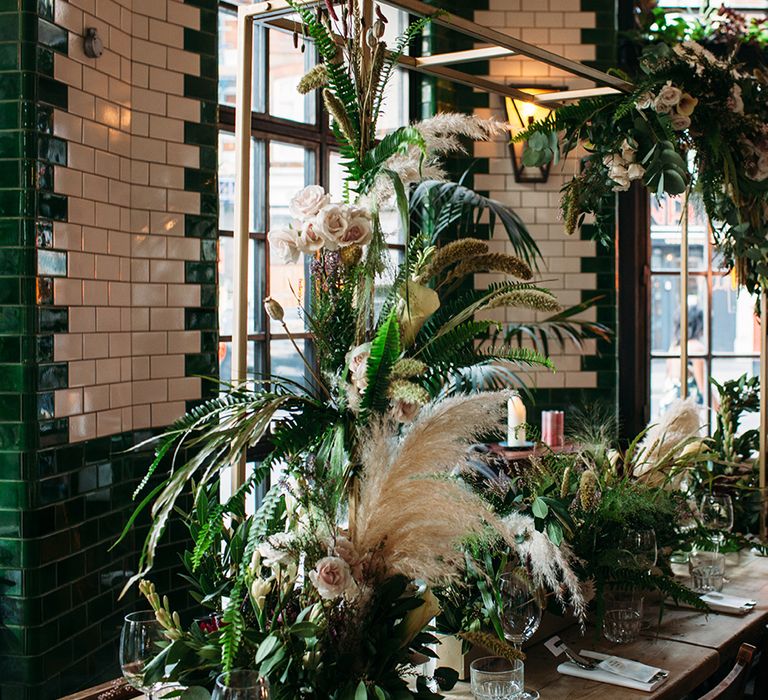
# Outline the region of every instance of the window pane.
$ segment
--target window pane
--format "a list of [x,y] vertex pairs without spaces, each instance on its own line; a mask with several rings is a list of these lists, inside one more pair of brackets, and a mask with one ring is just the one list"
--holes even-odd
[[[227,231],[234,230],[234,202],[236,175],[235,160],[235,138],[233,133],[221,131],[219,137],[218,174],[219,208],[219,229]],[[264,183],[264,145],[263,141],[251,140],[251,183],[250,232],[259,232],[264,230],[264,204],[265,200]]]
[[[234,108],[236,101],[237,56],[237,15],[227,10],[220,10],[218,16],[219,73],[218,88],[218,100],[220,104],[226,105]],[[264,50],[263,31],[256,25],[253,35],[253,90],[252,107],[254,111],[263,112],[265,91],[263,78]]]
[[[307,386],[304,363],[289,339],[271,340],[270,348],[271,374],[295,381]],[[309,359],[311,341],[298,339],[297,343],[302,352]]]
[[[269,173],[270,229],[289,225],[291,221],[288,207],[291,197],[302,187],[313,182],[315,178],[314,151],[298,146],[276,142],[270,142],[270,166]],[[291,331],[303,332],[305,330],[302,309],[307,304],[308,292],[306,287],[308,259],[301,255],[296,263],[283,264],[275,260],[270,261],[270,284],[269,295],[278,301],[285,309],[285,320]],[[274,332],[282,332],[282,325],[272,320],[271,325]]]
[[335,151],[329,151],[329,181],[327,190],[331,195],[333,202],[339,202],[343,201],[343,188],[345,171],[341,164],[341,156],[339,152]]
[[740,293],[732,288],[730,277],[713,276],[712,286],[712,353],[759,354],[760,346],[759,325],[755,310],[756,298],[742,290]]
[[[264,343],[257,341],[249,341],[248,346],[248,352],[246,372],[248,376],[261,375],[265,374],[264,357]],[[219,343],[219,349],[218,353],[220,377],[223,382],[229,382],[231,378],[232,367],[231,363],[232,359],[232,343],[228,341]]]
[[[651,300],[651,353],[679,353],[680,345],[680,278],[673,275],[653,275],[651,282],[652,295]],[[699,355],[707,352],[707,327],[708,311],[706,278],[702,276],[691,276],[689,280],[688,313],[689,344],[688,349],[690,355]]]
[[275,30],[269,30],[269,112],[274,116],[300,122],[315,123],[315,90],[302,97],[296,90],[299,80],[313,64],[311,48],[303,52],[293,46],[292,34]]
[[[672,358],[660,358],[651,360],[651,419],[654,420],[667,411],[674,401],[680,398],[681,374],[681,367],[679,357]],[[690,358],[688,365],[688,377],[687,386],[688,396],[694,398],[698,404],[704,406],[708,404],[709,391],[708,382],[709,371],[707,359],[701,358]]]
[[[658,197],[653,196],[651,200],[651,266],[653,270],[664,271],[680,270],[681,223],[682,203],[681,198]],[[689,271],[705,271],[708,259],[708,228],[706,218],[700,209],[692,203],[689,207]]]
[[384,102],[376,126],[377,137],[381,137],[409,123],[409,79],[407,71],[400,69],[394,69],[384,92]]
[[[744,374],[755,376],[759,376],[759,360],[755,358],[715,358],[712,362],[712,377],[720,383],[730,380],[736,380]],[[759,412],[742,414],[742,420],[739,429],[739,433],[743,433],[746,429],[759,429]],[[719,402],[716,390],[713,386],[713,410],[718,410]]]
[[[264,242],[251,239],[249,243],[249,259],[248,334],[264,333],[264,317],[263,300],[265,296],[265,275]],[[219,322],[220,334],[225,336],[232,335],[234,319],[234,239],[230,236],[222,236],[219,241]]]

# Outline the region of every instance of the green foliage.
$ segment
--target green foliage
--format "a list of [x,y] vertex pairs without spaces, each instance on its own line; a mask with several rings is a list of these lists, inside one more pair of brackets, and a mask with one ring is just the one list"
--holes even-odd
[[413,227],[420,232],[431,245],[440,240],[454,240],[474,235],[481,224],[493,232],[497,221],[502,224],[515,253],[534,268],[540,255],[538,247],[520,218],[512,209],[495,200],[483,196],[458,183],[428,180],[417,184],[410,197],[410,214]]
[[386,410],[389,400],[387,394],[388,381],[389,373],[400,355],[400,332],[399,325],[395,313],[391,314],[384,320],[372,342],[367,367],[367,373],[368,383],[361,402],[361,409],[366,410],[374,409],[380,411]]

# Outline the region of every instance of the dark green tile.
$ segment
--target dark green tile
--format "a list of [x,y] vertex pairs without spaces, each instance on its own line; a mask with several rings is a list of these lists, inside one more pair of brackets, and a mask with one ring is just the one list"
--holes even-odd
[[185,261],[185,280],[187,284],[215,284],[217,267],[215,262],[207,262]]
[[216,126],[189,122],[185,122],[184,127],[184,137],[185,143],[204,146],[212,146],[217,143],[218,134]]
[[17,70],[19,67],[19,44],[15,42],[9,42],[0,44],[0,71],[4,71]]
[[[216,80],[188,75],[184,75],[184,93],[186,97],[207,101],[216,101],[218,94],[218,88]],[[185,32],[190,30],[185,29]]]
[[68,366],[65,362],[56,364],[42,365],[38,367],[38,389],[43,390],[53,390],[67,387]]
[[38,97],[40,101],[60,108],[66,110],[68,105],[68,88],[64,83],[42,75],[38,77]]
[[46,192],[41,192],[38,196],[38,209],[40,216],[57,221],[66,221],[68,214],[68,201],[66,196],[58,195]]
[[213,218],[188,215],[185,218],[185,236],[190,237],[212,239],[216,239],[218,234],[216,221]]
[[54,52],[50,49],[41,46],[37,48],[37,69],[40,74],[50,78],[54,78]]
[[20,333],[24,332],[26,319],[25,309],[21,307],[0,307],[0,333]]
[[[21,95],[21,88],[22,82],[20,73],[11,73],[3,75],[0,81],[0,100],[9,100],[18,99]],[[0,20],[0,26],[2,26],[2,22]]]
[[185,372],[186,376],[205,376],[209,377],[214,376],[217,372],[218,362],[216,354],[195,354],[195,355],[185,355]]
[[14,392],[23,391],[25,387],[24,376],[24,366],[13,364],[2,364],[0,367],[0,387],[2,387],[4,392]]
[[18,41],[19,37],[19,19],[18,15],[10,13],[0,15],[0,41]]
[[20,282],[18,278],[9,277],[0,278],[0,304],[7,305],[16,305],[21,303]]
[[38,21],[38,39],[39,43],[55,51],[66,54],[68,50],[68,34],[67,30],[41,18]]
[[41,307],[38,312],[38,328],[40,333],[66,333],[68,330],[68,309],[55,307]]
[[53,226],[51,222],[47,221],[38,221],[36,225],[36,247],[45,249],[53,247]]
[[65,140],[51,136],[41,136],[38,141],[38,158],[60,165],[67,165],[67,144]]
[[217,48],[217,38],[215,34],[211,34],[205,33],[188,28],[184,28],[184,49],[191,52],[201,54],[215,55]]
[[184,190],[189,191],[212,193],[216,191],[216,173],[187,168],[185,171],[185,183]]
[[201,293],[200,303],[202,308],[217,308],[217,289],[215,285],[201,285]]
[[47,20],[53,22],[54,18],[54,0],[37,0],[37,11],[39,16]]

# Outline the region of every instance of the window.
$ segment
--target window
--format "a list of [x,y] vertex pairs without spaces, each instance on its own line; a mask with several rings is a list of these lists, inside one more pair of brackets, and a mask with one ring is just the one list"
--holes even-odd
[[[758,320],[755,314],[756,299],[745,292],[735,290],[730,277],[725,273],[713,247],[711,233],[705,214],[692,203],[688,211],[689,231],[688,261],[689,267],[688,298],[688,394],[704,406],[711,407],[711,424],[718,406],[718,395],[709,378],[722,382],[745,374],[758,375],[760,340]],[[658,199],[652,195],[650,205],[650,411],[652,420],[662,414],[673,400],[679,398],[682,379],[680,361],[680,310],[681,218],[683,202],[665,197]],[[681,1],[660,0],[659,5],[690,21],[698,17],[701,4],[698,0]],[[738,0],[728,3],[729,8],[750,16],[764,17],[768,3],[763,0]],[[757,429],[757,416],[747,416],[744,427]]]
[[[755,313],[755,298],[745,292],[734,290],[730,277],[722,269],[713,245],[706,216],[692,203],[689,207],[688,362],[688,394],[701,404],[717,410],[718,398],[708,378],[713,377],[720,382],[737,377],[744,373],[757,374],[760,345],[758,322]],[[651,349],[651,418],[659,417],[680,395],[681,376],[680,357],[680,284],[682,199],[651,197],[651,312],[650,327]]]
[[[303,364],[280,324],[268,323],[263,310],[263,300],[267,295],[277,299],[285,309],[288,327],[307,357],[313,356],[301,309],[308,301],[308,269],[304,260],[292,265],[282,265],[271,260],[265,235],[271,228],[288,222],[288,201],[300,186],[316,183],[323,185],[337,199],[341,199],[342,173],[338,151],[326,117],[314,93],[303,97],[295,91],[298,81],[317,59],[310,47],[303,53],[294,48],[292,34],[256,24],[254,30],[252,123],[251,206],[248,313],[248,372],[259,374],[277,374],[301,381],[305,379]],[[218,97],[220,108],[219,161],[219,269],[220,375],[225,381],[230,379],[233,317],[233,247],[235,170],[234,111],[236,93],[237,39],[236,4],[219,3],[219,84]],[[379,125],[383,134],[409,121],[408,74],[398,69],[388,89],[386,114]],[[407,15],[391,10],[388,31],[398,34],[405,26]],[[392,239],[393,255],[400,255],[400,240]]]

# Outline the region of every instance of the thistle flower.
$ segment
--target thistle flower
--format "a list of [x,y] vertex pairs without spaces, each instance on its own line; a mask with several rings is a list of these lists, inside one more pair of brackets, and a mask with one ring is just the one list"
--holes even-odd
[[304,95],[312,91],[326,87],[328,84],[328,74],[325,64],[317,64],[302,77],[298,84],[297,89],[300,95]]
[[534,289],[519,289],[495,296],[488,303],[482,307],[485,310],[496,308],[509,306],[527,308],[537,311],[548,312],[557,312],[561,310],[561,306],[555,297],[548,292]]
[[489,249],[487,242],[473,238],[465,238],[447,244],[438,249],[434,254],[430,262],[424,269],[419,276],[419,281],[425,281],[439,274],[449,266],[468,257],[482,255],[488,253]]
[[447,276],[444,283],[459,279],[468,275],[481,272],[499,272],[516,277],[523,280],[530,280],[532,276],[531,268],[522,260],[516,256],[500,253],[487,253],[465,258],[459,262],[456,266]]
[[589,510],[596,504],[598,482],[596,473],[590,469],[582,472],[578,492],[578,496],[581,507],[585,510]]
[[427,369],[427,365],[423,362],[413,358],[403,358],[396,362],[391,371],[390,376],[392,378],[407,379],[422,375]]
[[429,393],[421,386],[404,379],[398,379],[391,382],[388,393],[389,396],[392,400],[405,402],[411,404],[424,405],[429,402],[430,398]]
[[457,636],[468,643],[481,648],[495,655],[510,661],[521,659],[525,659],[525,654],[517,649],[507,642],[500,639],[494,634],[488,632],[476,631],[462,631]]

